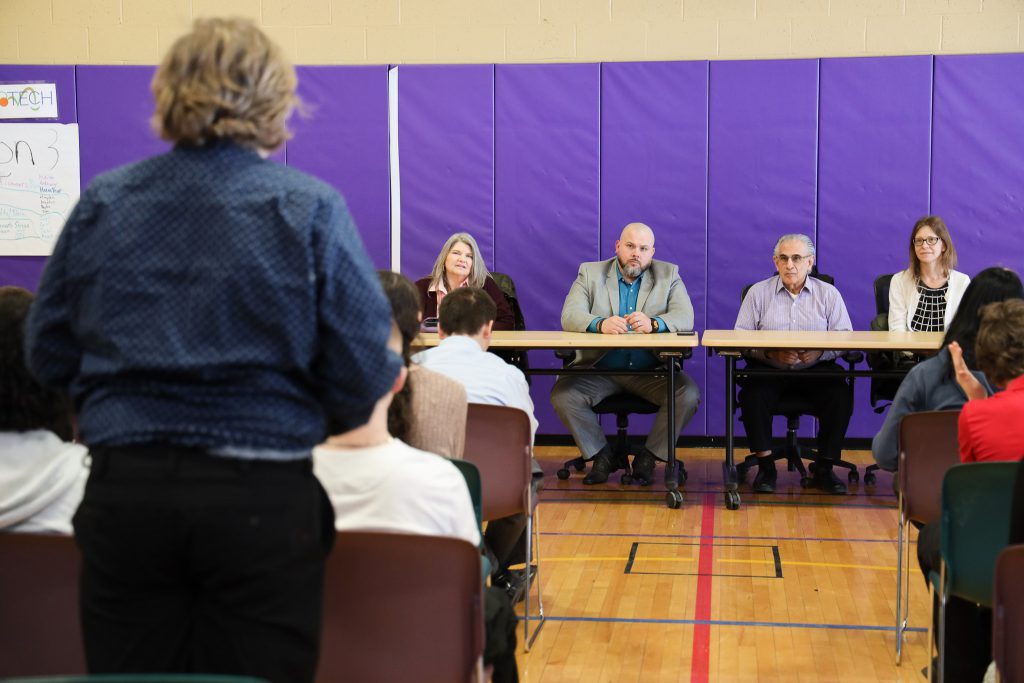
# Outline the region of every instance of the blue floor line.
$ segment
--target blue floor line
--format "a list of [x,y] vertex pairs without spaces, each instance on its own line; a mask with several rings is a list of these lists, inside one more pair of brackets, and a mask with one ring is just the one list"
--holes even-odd
[[[592,617],[554,616],[548,615],[544,618],[550,621],[573,622],[624,623],[726,626],[817,629],[891,632],[895,633],[895,626],[882,626],[785,622],[766,622],[719,620],[673,619]],[[920,627],[906,627],[905,632],[926,633],[928,628]]]

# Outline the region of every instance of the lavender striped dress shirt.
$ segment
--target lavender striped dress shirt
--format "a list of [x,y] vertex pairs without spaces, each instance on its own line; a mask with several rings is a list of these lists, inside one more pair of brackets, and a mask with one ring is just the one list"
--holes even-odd
[[[835,287],[808,275],[803,290],[794,298],[785,287],[778,275],[752,285],[742,303],[735,325],[736,330],[826,331],[834,330],[843,331],[852,331],[852,325],[842,297]],[[762,350],[747,354],[758,360],[774,365],[778,365],[765,357]],[[832,360],[840,354],[834,351],[824,351],[818,362]],[[795,370],[806,366],[794,366]]]

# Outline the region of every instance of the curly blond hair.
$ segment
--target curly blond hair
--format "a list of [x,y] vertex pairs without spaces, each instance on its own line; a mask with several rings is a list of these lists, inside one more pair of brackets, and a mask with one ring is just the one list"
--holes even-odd
[[292,110],[299,104],[296,95],[297,80],[294,69],[274,43],[251,21],[246,19],[203,18],[195,21],[192,31],[175,42],[156,71],[151,86],[156,106],[152,124],[161,138],[182,145],[196,148],[218,140],[230,140],[240,145],[269,151],[279,147],[290,137],[285,123]]

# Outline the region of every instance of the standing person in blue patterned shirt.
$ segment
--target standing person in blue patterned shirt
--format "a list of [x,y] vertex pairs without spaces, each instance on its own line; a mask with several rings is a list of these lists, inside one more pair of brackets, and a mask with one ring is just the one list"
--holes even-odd
[[402,359],[385,348],[390,328],[389,307],[343,201],[329,186],[265,158],[287,138],[285,122],[296,102],[296,75],[276,46],[248,20],[204,19],[172,46],[153,79],[157,130],[175,145],[170,152],[99,176],[88,187],[68,221],[48,263],[27,328],[27,363],[40,380],[70,392],[77,410],[81,440],[90,448],[92,471],[73,523],[82,558],[81,605],[87,661],[91,672],[206,672],[254,675],[281,683],[313,680],[318,652],[324,560],[334,534],[332,509],[311,470],[311,450],[323,437],[361,426],[398,375]]

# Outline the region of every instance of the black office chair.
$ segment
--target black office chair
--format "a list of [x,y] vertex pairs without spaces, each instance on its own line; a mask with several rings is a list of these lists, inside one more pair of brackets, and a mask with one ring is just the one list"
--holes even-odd
[[[632,472],[628,457],[631,451],[628,429],[629,414],[656,414],[660,407],[632,393],[620,392],[606,397],[593,406],[593,411],[599,415],[612,414],[616,416],[617,433],[613,446],[613,472],[623,470],[619,481],[626,486],[632,483]],[[559,480],[567,480],[571,477],[570,467],[581,473],[585,471],[587,460],[580,456],[565,462],[556,474]],[[575,356],[575,351],[559,350],[554,353],[567,365]],[[678,479],[680,486],[686,482],[688,475],[680,460]],[[682,352],[684,359],[690,357],[691,351],[687,349]],[[677,367],[677,373],[682,369]]]
[[[491,271],[490,275],[502,291],[512,311],[514,318],[514,331],[521,331],[526,329],[525,320],[518,298],[513,280],[509,275]],[[532,384],[531,377],[529,373],[529,361],[527,349],[496,349],[491,352],[500,357],[508,363],[517,367],[525,373],[528,384]]]
[[[816,450],[800,445],[798,441],[799,420],[802,415],[812,414],[814,410],[814,398],[787,394],[782,398],[772,413],[785,416],[787,420],[786,442],[783,446],[772,449],[771,454],[765,457],[773,461],[787,459],[787,471],[798,471],[801,476],[800,483],[802,487],[809,487],[813,481],[803,464],[803,460],[811,460],[810,473],[813,474],[814,464],[820,457]],[[750,468],[757,465],[760,458],[753,453],[744,457],[744,461],[736,466],[739,481],[742,482]],[[857,465],[841,459],[832,463],[833,467],[841,467],[849,470],[848,481],[856,484],[860,479]],[[864,358],[860,351],[845,352],[842,357],[851,369]],[[834,286],[834,277],[819,273],[814,266],[809,275]],[[741,305],[743,300],[754,283],[744,286],[741,295]],[[850,393],[853,393],[853,377],[848,380]],[[739,409],[739,400],[735,404]]]

